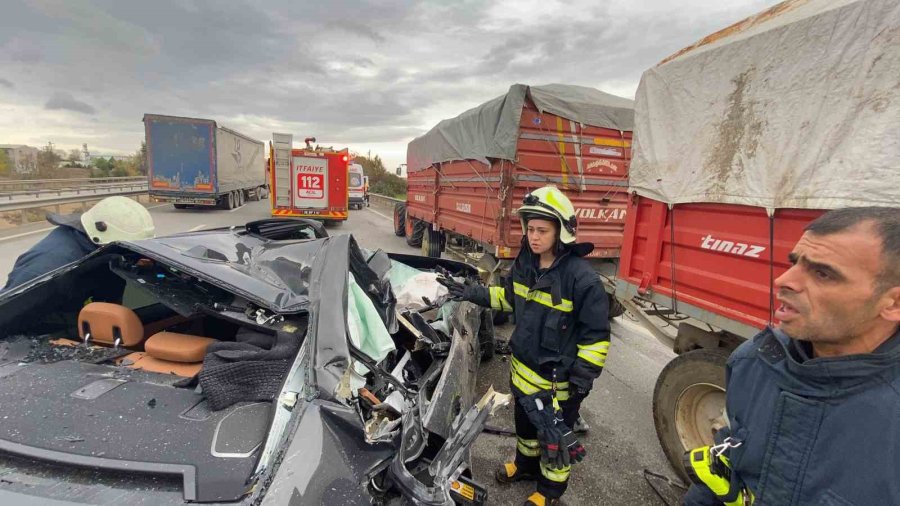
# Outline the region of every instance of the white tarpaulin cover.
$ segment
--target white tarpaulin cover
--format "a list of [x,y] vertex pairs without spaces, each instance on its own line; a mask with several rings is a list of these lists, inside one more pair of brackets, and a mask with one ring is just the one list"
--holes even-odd
[[868,205],[898,205],[900,201],[900,0],[798,0],[785,2],[707,38],[644,73],[636,97],[635,144],[630,172],[631,189],[644,196],[669,203],[710,202],[741,204],[769,208],[802,208],[821,209]]
[[552,84],[537,86],[513,84],[507,93],[469,110],[454,118],[444,120],[423,135],[414,139],[408,144],[407,161],[408,170],[419,170],[440,162],[471,159],[487,164],[487,158],[515,160],[521,114],[527,94],[539,111],[551,113],[587,125],[626,131],[631,131],[634,123],[633,100],[605,93],[593,88],[572,85]]

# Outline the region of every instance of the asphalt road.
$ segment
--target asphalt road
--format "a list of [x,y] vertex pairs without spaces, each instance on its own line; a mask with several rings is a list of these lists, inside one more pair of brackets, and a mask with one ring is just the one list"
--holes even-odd
[[[645,478],[644,469],[674,477],[657,441],[651,414],[652,394],[657,375],[674,354],[653,339],[650,334],[628,319],[627,314],[614,321],[612,343],[606,369],[582,406],[582,414],[592,429],[582,440],[588,451],[587,459],[574,467],[569,490],[564,498],[564,504],[654,505],[677,504],[679,499],[678,489],[670,487],[662,480],[652,480],[667,500],[660,498]],[[245,222],[268,217],[268,202],[250,202],[236,210],[176,210],[170,205],[149,206],[159,235],[232,225],[241,225]],[[495,483],[492,476],[495,468],[514,454],[515,438],[484,433],[476,442],[472,455],[475,479],[488,487],[490,504],[506,505],[521,504],[533,490],[533,483],[520,483],[506,486]],[[352,233],[362,247],[383,249],[390,252],[418,253],[391,232],[392,223],[385,210],[368,209],[351,212],[350,219],[344,224],[328,229],[331,234]],[[47,234],[49,224],[45,223],[5,232],[0,238],[0,272],[5,273],[11,269],[16,257]],[[492,385],[499,391],[508,391],[508,358],[499,354],[481,368],[479,382],[481,393]],[[490,422],[494,426],[512,429],[512,408],[502,408]],[[497,328],[497,338],[507,339],[513,327],[506,325]]]

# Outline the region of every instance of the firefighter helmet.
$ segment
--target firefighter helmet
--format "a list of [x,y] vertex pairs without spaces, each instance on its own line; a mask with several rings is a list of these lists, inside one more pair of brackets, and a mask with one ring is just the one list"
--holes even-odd
[[148,239],[154,236],[155,229],[151,215],[144,206],[129,198],[121,196],[111,196],[100,201],[90,209],[81,215],[81,223],[90,240],[98,244],[105,244],[116,241]]
[[559,241],[564,244],[574,244],[576,240],[577,221],[574,207],[569,199],[557,188],[553,186],[546,186],[529,192],[523,200],[523,206],[518,209],[518,212],[524,235],[526,233],[528,220],[535,217],[545,217],[559,222]]

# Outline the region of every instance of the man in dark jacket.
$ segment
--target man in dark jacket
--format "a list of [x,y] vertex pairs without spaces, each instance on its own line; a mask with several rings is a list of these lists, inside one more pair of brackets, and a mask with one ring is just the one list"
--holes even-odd
[[[900,504],[900,321],[900,208],[889,208],[850,208],[830,211],[809,225],[789,256],[793,266],[775,281],[779,303],[776,313],[779,327],[767,329],[743,344],[728,359],[726,409],[730,426],[716,435],[721,446],[714,451],[690,451],[689,467],[699,476],[685,498],[685,505],[749,504],[780,505],[849,505]],[[720,472],[708,474],[700,464],[713,461]]]
[[[554,416],[560,419],[557,426],[569,431],[575,424],[581,404],[604,367],[609,345],[608,300],[598,275],[583,257],[594,248],[590,243],[576,243],[576,227],[575,210],[568,198],[557,188],[549,186],[530,192],[518,211],[524,235],[522,248],[513,265],[511,279],[503,286],[486,287],[475,284],[463,285],[452,281],[445,281],[452,295],[497,310],[515,312],[516,327],[511,339],[511,388],[516,398],[515,419],[517,446],[515,461],[503,464],[495,475],[499,482],[537,480],[537,491],[526,500],[526,505],[555,504],[567,488],[571,464],[553,462],[547,455],[548,448],[558,445],[533,420],[534,397],[544,396],[547,413],[553,412],[549,405],[558,405]],[[583,454],[583,448],[571,434],[567,442],[572,446],[558,448],[559,453],[570,451],[575,463]]]
[[132,240],[152,238],[154,234],[154,227],[151,215],[142,205],[127,197],[115,196],[105,198],[83,214],[64,215],[50,214],[46,219],[58,227],[27,251],[18,257],[3,290],[7,290],[25,283],[67,264],[79,260],[104,244],[118,240]]

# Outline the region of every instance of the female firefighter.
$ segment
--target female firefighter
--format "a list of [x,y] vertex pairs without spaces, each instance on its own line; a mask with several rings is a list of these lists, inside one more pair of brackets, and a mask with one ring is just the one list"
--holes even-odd
[[503,483],[526,480],[537,480],[536,491],[527,498],[525,505],[555,504],[566,490],[572,463],[580,461],[585,455],[584,449],[572,432],[581,404],[605,365],[609,344],[608,300],[598,275],[583,257],[594,249],[591,243],[576,243],[576,222],[574,206],[557,187],[547,186],[528,193],[518,211],[524,235],[521,250],[513,265],[511,279],[503,286],[485,287],[475,283],[460,283],[451,279],[442,279],[452,297],[495,309],[515,313],[516,327],[511,338],[511,388],[516,399],[514,411],[517,440],[515,460],[502,465],[496,472],[496,479]]

